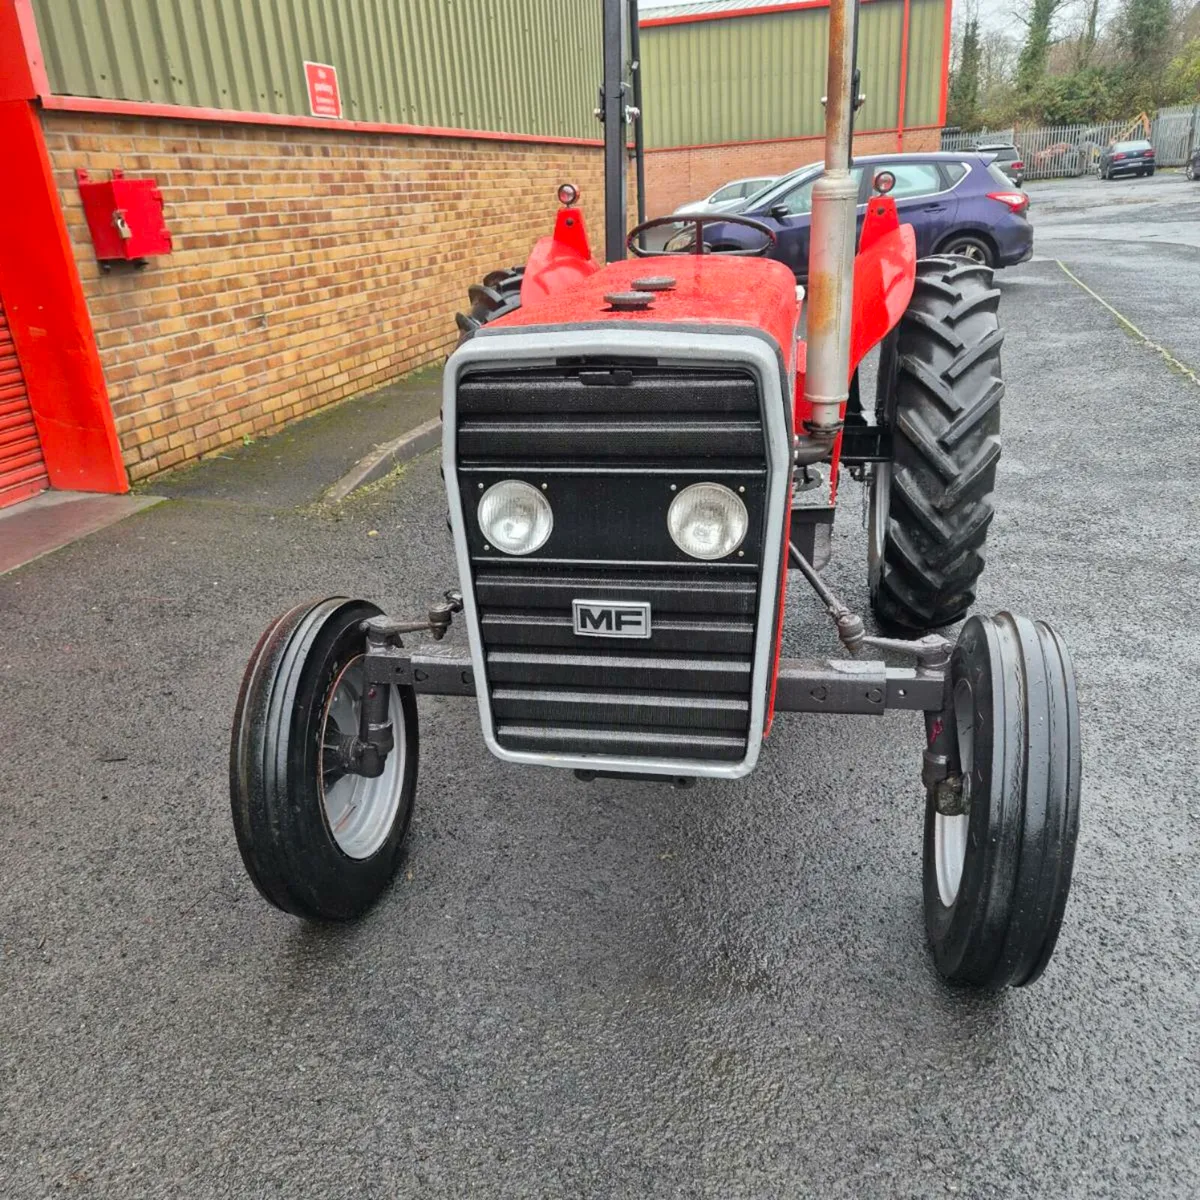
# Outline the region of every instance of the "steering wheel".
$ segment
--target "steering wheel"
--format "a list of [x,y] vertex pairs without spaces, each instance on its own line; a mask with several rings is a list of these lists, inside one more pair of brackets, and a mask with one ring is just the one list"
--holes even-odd
[[[733,256],[762,256],[778,242],[774,231],[762,222],[736,215],[717,213],[660,217],[643,222],[632,229],[627,236],[626,243],[627,249],[637,257],[652,257],[691,254],[721,253]],[[731,223],[745,226],[764,236],[763,246],[714,251],[704,245],[702,233],[705,225]],[[665,226],[677,226],[681,224],[695,226],[695,236],[693,247],[685,250],[650,250],[638,245],[638,239],[647,231]]]

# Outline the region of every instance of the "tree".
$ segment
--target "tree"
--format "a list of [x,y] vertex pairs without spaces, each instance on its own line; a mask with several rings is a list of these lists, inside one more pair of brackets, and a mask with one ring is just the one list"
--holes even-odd
[[1171,35],[1173,19],[1171,0],[1124,0],[1118,19],[1118,27],[1125,56],[1132,78],[1139,85],[1135,89],[1139,102],[1153,107],[1160,102],[1163,91],[1163,79],[1169,56],[1168,47]]
[[[1035,90],[1044,76],[1047,57],[1052,40],[1051,33],[1052,23],[1064,0],[1031,0],[1027,14],[1021,18],[1028,28],[1018,61],[1016,82],[1019,91],[1029,93]],[[1128,0],[1134,4],[1140,0]]]
[[1118,19],[1125,54],[1135,67],[1143,67],[1149,71],[1160,69],[1166,58],[1173,17],[1171,0],[1124,0]]
[[1168,68],[1166,78],[1166,94],[1163,99],[1168,103],[1200,103],[1200,37],[1196,37],[1185,43],[1178,54],[1171,62]]
[[1098,24],[1100,4],[1100,0],[1086,0],[1085,21],[1076,48],[1075,62],[1077,70],[1082,70],[1090,66],[1097,42]]
[[963,36],[958,66],[950,83],[948,95],[948,119],[950,123],[967,130],[978,128],[978,107],[981,55],[978,19],[973,17],[967,20]]

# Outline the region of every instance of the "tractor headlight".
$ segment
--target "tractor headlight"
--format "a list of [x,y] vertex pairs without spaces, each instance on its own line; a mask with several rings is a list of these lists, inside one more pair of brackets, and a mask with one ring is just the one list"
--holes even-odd
[[721,484],[706,482],[692,485],[682,490],[671,503],[667,518],[668,530],[675,545],[689,556],[704,560],[716,560],[733,553],[745,538],[748,528],[748,514],[744,502],[731,490]]
[[504,553],[512,555],[527,555],[541,548],[550,536],[553,526],[553,513],[550,503],[540,490],[520,480],[506,480],[489,487],[481,497],[477,511],[479,526],[488,543]]

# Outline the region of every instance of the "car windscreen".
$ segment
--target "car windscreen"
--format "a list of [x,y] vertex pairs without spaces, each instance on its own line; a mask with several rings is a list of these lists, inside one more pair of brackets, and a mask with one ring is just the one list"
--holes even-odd
[[1019,157],[1019,153],[1015,147],[1011,146],[1000,146],[990,147],[984,146],[979,148],[979,153],[991,153],[995,155],[997,160],[1003,162],[1012,162],[1017,161]]
[[731,183],[722,187],[708,197],[708,202],[715,203],[737,199],[742,196],[742,185],[739,183]]
[[1147,140],[1137,140],[1114,143],[1113,150],[1120,152],[1124,152],[1148,149],[1151,148],[1151,143]]
[[810,174],[818,171],[823,164],[817,163],[807,165],[781,177],[749,198],[743,210],[761,207],[772,203],[789,192]]

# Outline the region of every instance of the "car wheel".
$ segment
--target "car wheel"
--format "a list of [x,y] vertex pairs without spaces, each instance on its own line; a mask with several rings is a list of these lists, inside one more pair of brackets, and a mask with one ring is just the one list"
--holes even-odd
[[964,234],[952,236],[942,243],[937,253],[944,255],[953,255],[967,258],[973,263],[991,268],[995,266],[995,256],[991,247],[980,238]]
[[1185,168],[1185,177],[1190,181],[1195,181],[1197,177],[1194,165],[1190,161]]
[[1151,168],[1145,172],[1147,177],[1153,177],[1155,173],[1155,168]]

